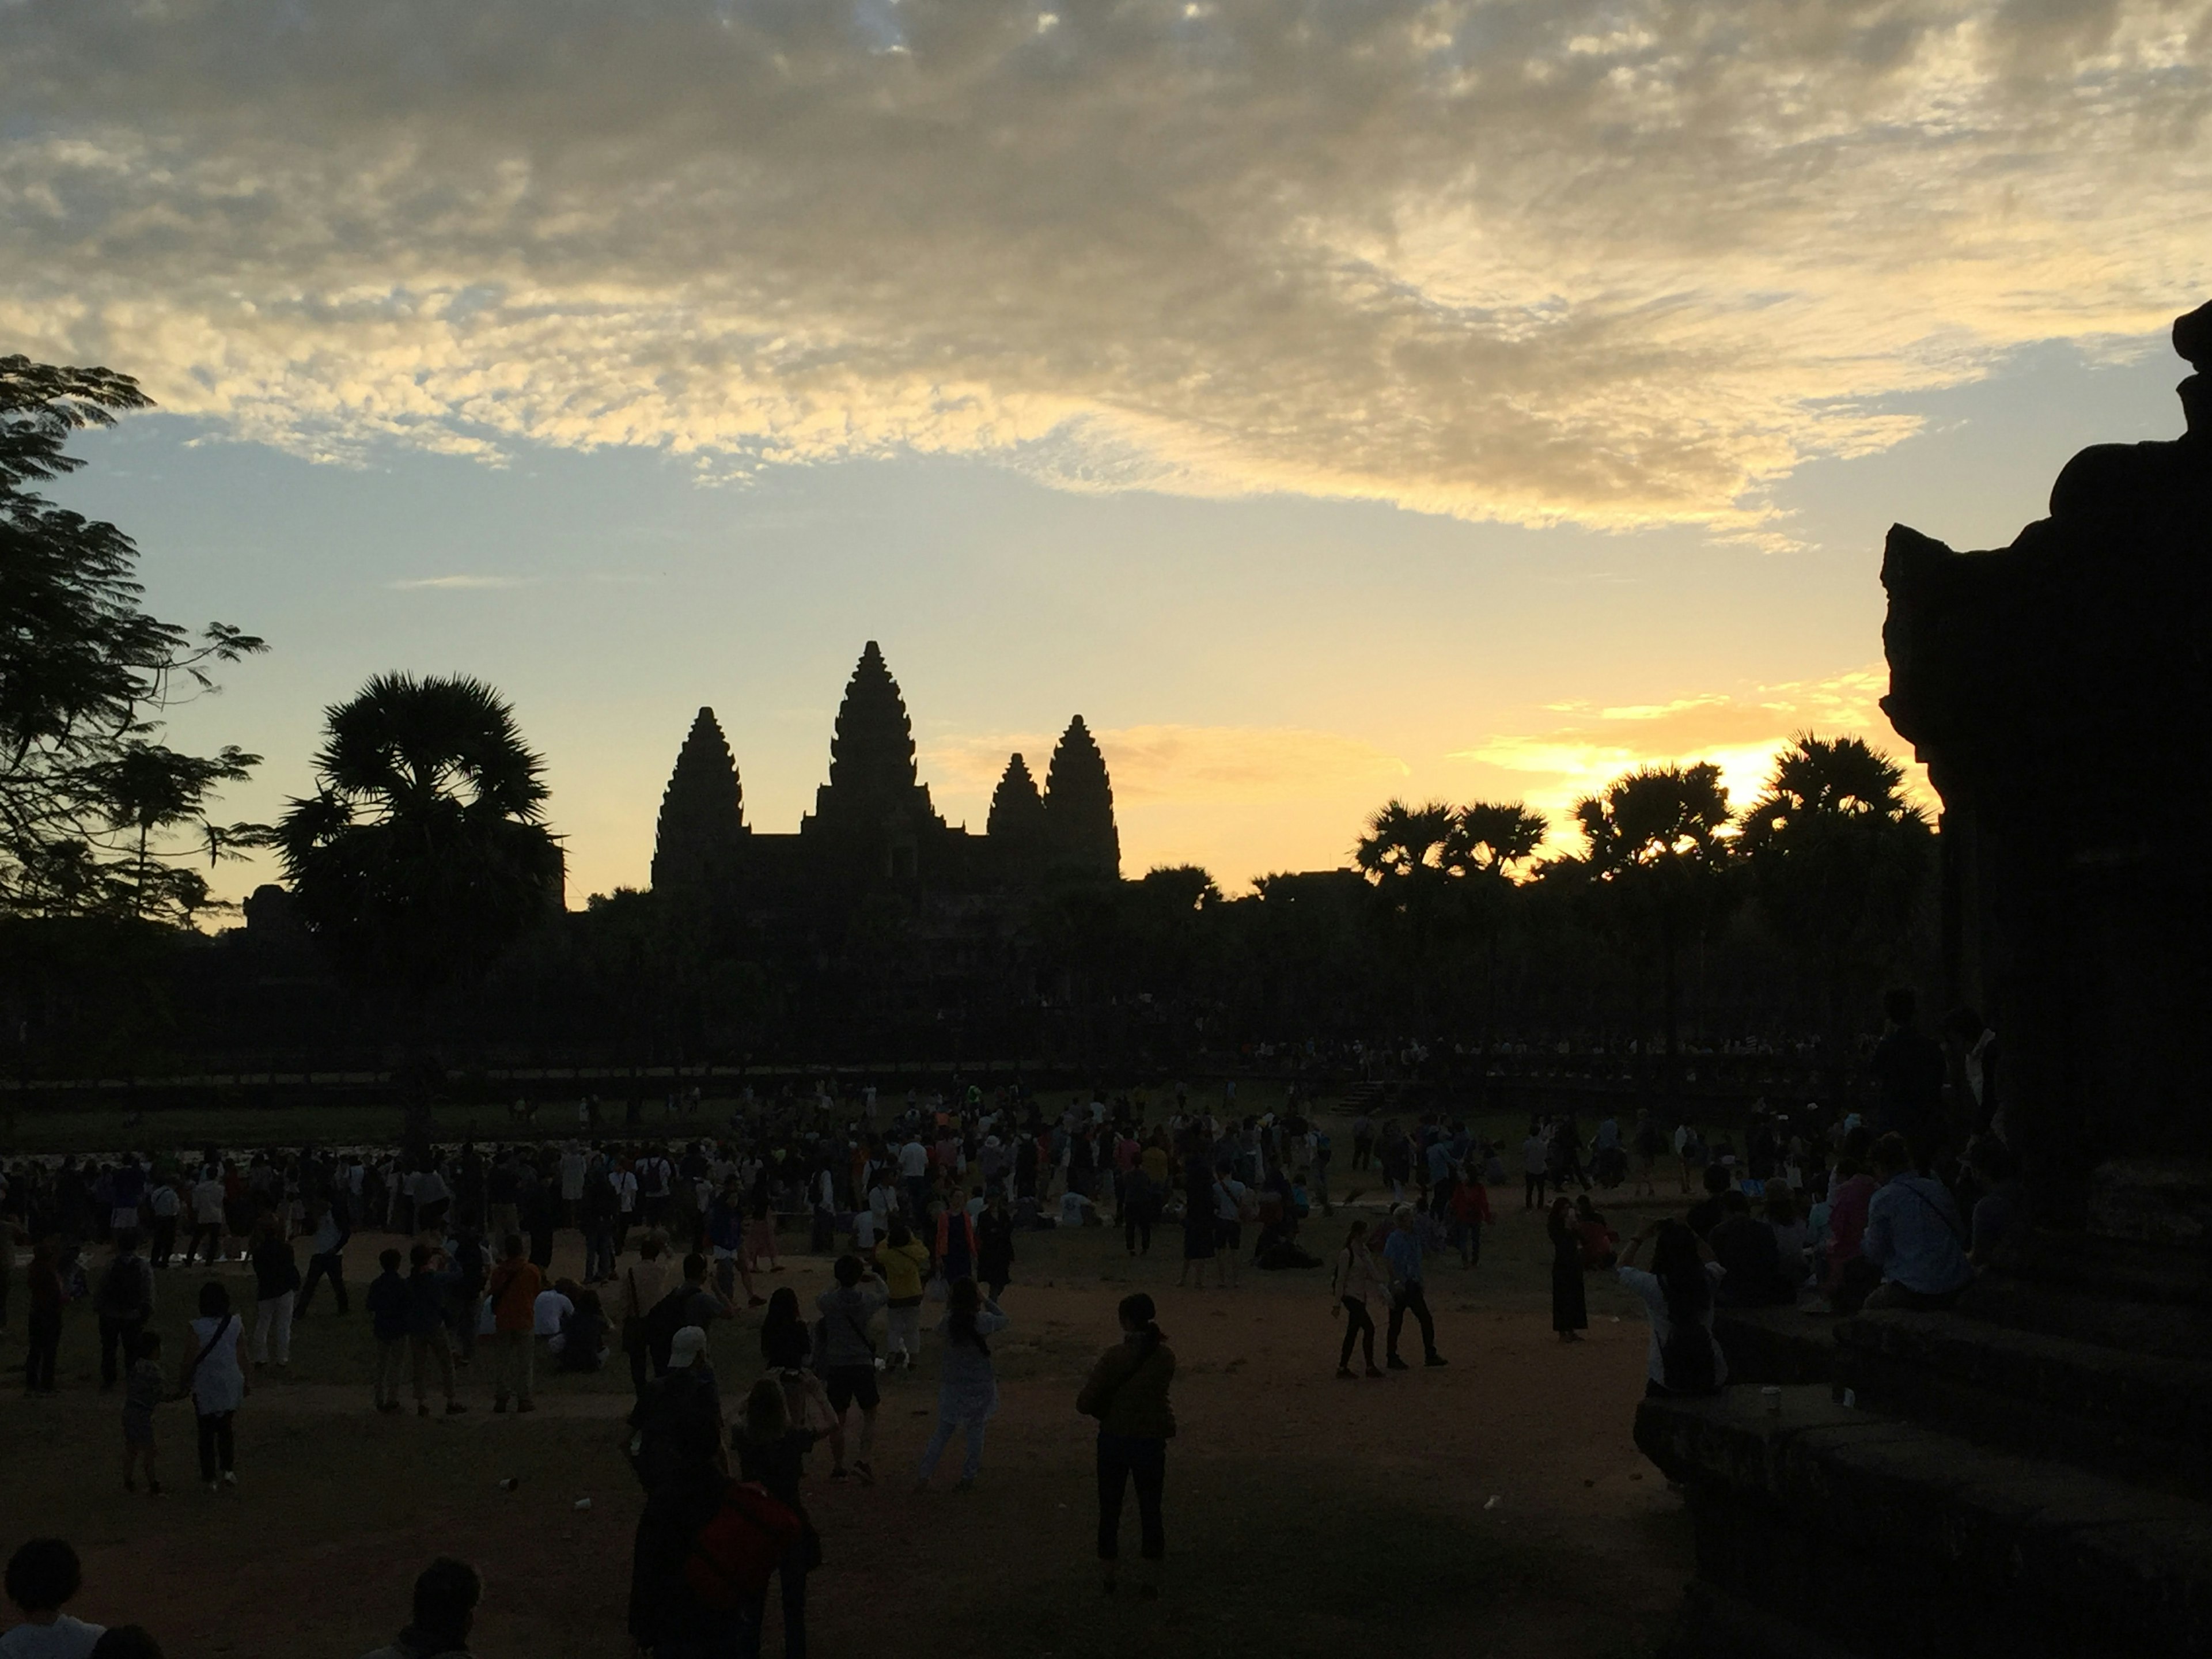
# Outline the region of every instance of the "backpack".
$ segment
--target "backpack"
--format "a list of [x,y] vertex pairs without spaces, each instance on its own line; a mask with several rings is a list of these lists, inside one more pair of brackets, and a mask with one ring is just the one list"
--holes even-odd
[[703,1606],[718,1612],[736,1612],[749,1606],[766,1590],[769,1579],[805,1528],[799,1516],[757,1483],[730,1481],[720,1507],[700,1530],[683,1568],[685,1584]]
[[688,1282],[668,1292],[647,1312],[644,1321],[645,1344],[658,1369],[665,1370],[672,1350],[674,1336],[687,1323],[686,1307],[690,1289]]

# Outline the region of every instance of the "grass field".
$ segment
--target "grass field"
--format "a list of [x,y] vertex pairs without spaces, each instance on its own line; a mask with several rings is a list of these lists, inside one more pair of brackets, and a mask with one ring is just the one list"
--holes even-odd
[[[1504,1192],[1479,1270],[1433,1261],[1431,1294],[1449,1368],[1349,1384],[1333,1379],[1336,1334],[1322,1272],[1245,1275],[1239,1289],[1176,1290],[1177,1232],[1133,1262],[1107,1229],[1025,1236],[1006,1306],[1016,1323],[996,1344],[1003,1398],[976,1492],[913,1491],[912,1466],[933,1417],[934,1338],[921,1376],[888,1385],[873,1489],[832,1484],[817,1451],[807,1489],[827,1554],[811,1586],[815,1652],[933,1656],[1336,1655],[1381,1638],[1399,1655],[1632,1656],[1651,1650],[1690,1571],[1680,1506],[1630,1443],[1646,1342],[1639,1316],[1613,1285],[1593,1281],[1589,1341],[1563,1348],[1550,1335],[1543,1229]],[[57,1401],[0,1395],[0,1443],[8,1447],[0,1550],[40,1531],[73,1538],[88,1561],[82,1617],[149,1624],[176,1655],[355,1655],[391,1638],[419,1563],[442,1550],[477,1560],[489,1583],[475,1650],[485,1658],[619,1655],[637,1492],[619,1451],[627,1375],[544,1380],[537,1415],[491,1416],[483,1360],[464,1384],[465,1417],[377,1417],[369,1409],[368,1328],[323,1304],[297,1328],[290,1376],[261,1381],[239,1417],[240,1489],[211,1498],[193,1480],[190,1409],[164,1407],[160,1433],[173,1494],[156,1501],[119,1490],[119,1402],[97,1392],[94,1322],[71,1312]],[[1099,1595],[1091,1559],[1091,1432],[1071,1403],[1090,1360],[1111,1335],[1113,1302],[1132,1285],[1153,1290],[1182,1364],[1175,1393],[1182,1431],[1170,1453],[1168,1592],[1158,1604]],[[758,1372],[756,1317],[715,1329],[715,1368],[733,1394]],[[174,1362],[198,1272],[163,1275],[160,1319]],[[794,1256],[786,1275],[810,1307],[828,1262]],[[0,1364],[21,1364],[21,1275]],[[1315,1254],[1329,1255],[1342,1235],[1344,1215],[1312,1223]],[[357,1239],[349,1255],[357,1277],[369,1270],[378,1240]],[[556,1267],[574,1271],[579,1241],[563,1233]],[[243,1268],[224,1268],[235,1295],[252,1295]]]

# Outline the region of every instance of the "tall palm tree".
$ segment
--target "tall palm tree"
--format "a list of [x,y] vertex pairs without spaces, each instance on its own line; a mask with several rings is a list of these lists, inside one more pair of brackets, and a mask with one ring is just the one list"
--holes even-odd
[[1499,949],[1520,878],[1533,864],[1549,828],[1547,817],[1520,803],[1475,802],[1462,809],[1455,818],[1443,859],[1446,867],[1461,878],[1459,911],[1482,944],[1484,957],[1484,1006],[1480,1038],[1482,1090],[1486,1097],[1487,1061],[1494,1032]]
[[354,699],[325,710],[325,740],[315,757],[318,793],[292,802],[276,832],[281,855],[304,920],[343,966],[361,975],[392,983],[418,997],[481,968],[562,903],[565,861],[557,839],[544,824],[543,761],[525,745],[510,707],[493,689],[476,679],[392,674],[375,676]]
[[1750,870],[1753,893],[1778,933],[1805,958],[1819,986],[1832,1049],[1854,1001],[1854,981],[1877,978],[1894,963],[1911,940],[1932,865],[1933,834],[1925,815],[1905,798],[1903,767],[1855,736],[1825,739],[1806,732],[1779,753],[1764,793],[1745,813],[1739,846]]
[[1680,1006],[1677,958],[1682,940],[1713,918],[1722,897],[1718,879],[1729,866],[1731,817],[1718,768],[1709,762],[1686,767],[1645,766],[1615,780],[1603,793],[1578,801],[1574,814],[1589,846],[1583,870],[1656,960],[1662,986],[1663,1031],[1668,1086],[1672,1085],[1679,1053]]

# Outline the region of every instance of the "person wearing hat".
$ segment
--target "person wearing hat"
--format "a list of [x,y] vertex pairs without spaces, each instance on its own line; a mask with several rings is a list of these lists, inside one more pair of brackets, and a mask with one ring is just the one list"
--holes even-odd
[[630,1450],[641,1481],[649,1494],[684,1474],[690,1454],[684,1449],[699,1443],[699,1425],[710,1425],[712,1443],[720,1444],[722,1419],[718,1384],[709,1360],[707,1333],[695,1323],[678,1328],[672,1340],[669,1371],[652,1382],[629,1418],[635,1432]]

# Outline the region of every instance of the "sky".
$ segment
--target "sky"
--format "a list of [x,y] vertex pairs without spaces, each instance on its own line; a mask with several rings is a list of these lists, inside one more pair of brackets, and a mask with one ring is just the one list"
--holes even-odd
[[[879,640],[913,711],[922,775],[949,818],[978,828],[1008,750],[1042,765],[1072,714],[1097,731],[1115,781],[1126,870],[1200,861],[1233,891],[1257,873],[1336,865],[1383,799],[1522,799],[1552,814],[1634,763],[1712,757],[1746,804],[1775,745],[1805,727],[1899,745],[1881,719],[1881,538],[1898,520],[1966,548],[2008,542],[2075,448],[2179,431],[2166,325],[2212,293],[2212,4],[2084,0],[1627,3],[1382,0],[1008,4],[994,0],[0,0],[0,349],[134,374],[161,408],[79,444],[90,466],[56,494],[133,533],[157,614],[245,625],[272,646],[174,722],[179,742],[238,742],[267,758],[223,815],[267,818],[307,788],[319,713],[380,669],[475,672],[501,688],[546,763],[572,897],[646,880],[660,788],[695,709],[714,706],[738,759],[750,823],[792,830],[824,775],[836,702],[864,641]],[[232,895],[270,872],[226,869]]]

